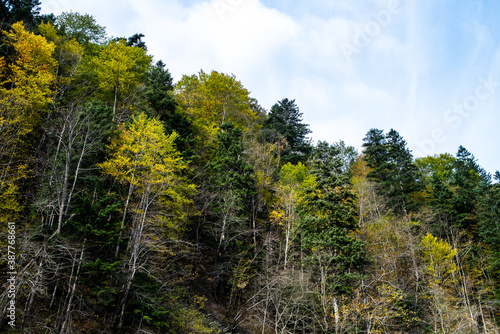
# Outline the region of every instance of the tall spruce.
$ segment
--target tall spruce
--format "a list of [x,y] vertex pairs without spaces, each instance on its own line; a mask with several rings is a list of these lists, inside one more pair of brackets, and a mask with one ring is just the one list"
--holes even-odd
[[192,160],[195,154],[192,148],[195,144],[194,135],[194,129],[192,123],[186,115],[177,110],[177,103],[173,92],[174,88],[173,79],[165,64],[160,60],[155,65],[150,67],[146,74],[146,88],[144,94],[153,115],[159,118],[164,124],[167,133],[177,132],[179,135],[176,139],[176,145],[178,149],[187,160]]
[[338,298],[343,294],[349,293],[361,277],[361,273],[366,263],[364,243],[352,236],[357,224],[356,198],[351,186],[343,161],[341,145],[330,145],[325,142],[320,142],[314,150],[311,158],[312,162],[312,175],[316,177],[316,183],[305,196],[300,209],[302,238],[301,252],[305,268],[311,271],[311,280],[319,289],[317,297],[311,306],[314,311],[322,314],[322,320],[315,325],[323,332],[329,332],[338,326]]
[[286,139],[288,146],[282,155],[283,163],[290,162],[294,164],[300,162],[305,163],[311,152],[312,148],[307,140],[306,135],[310,133],[309,126],[310,125],[302,123],[302,114],[299,109],[294,100],[290,100],[285,98],[272,106],[265,124],[265,128],[273,130],[280,134]]
[[384,135],[382,130],[375,129],[371,129],[364,139],[364,159],[372,170],[368,174],[368,178],[378,183],[378,192],[382,195],[386,197],[388,208],[393,210],[399,214],[406,214],[416,208],[416,202],[412,199],[411,194],[421,189],[418,170],[413,161],[413,157],[410,150],[406,146],[406,141],[401,137],[397,131],[391,129],[388,134]]
[[474,156],[464,147],[460,146],[456,155],[455,166],[451,184],[454,189],[454,196],[452,201],[453,205],[453,213],[455,217],[454,225],[463,228],[474,234],[477,234],[477,213],[479,197],[479,188],[480,183],[486,181],[487,177],[486,172],[478,165]]

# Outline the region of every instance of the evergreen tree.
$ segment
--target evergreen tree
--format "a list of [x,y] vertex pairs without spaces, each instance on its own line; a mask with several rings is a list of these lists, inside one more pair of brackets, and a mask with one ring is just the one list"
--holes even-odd
[[217,300],[226,295],[226,288],[229,287],[231,292],[230,303],[234,302],[233,297],[238,285],[238,275],[243,275],[245,268],[239,265],[245,262],[244,258],[253,245],[248,242],[248,237],[252,234],[250,220],[251,205],[252,199],[255,194],[255,184],[252,167],[243,158],[244,146],[242,140],[242,130],[236,127],[231,123],[223,123],[217,135],[216,145],[212,150],[212,157],[206,168],[209,174],[206,186],[211,198],[207,220],[209,221],[209,232],[216,243],[212,249],[216,251],[215,260],[215,267],[212,273],[214,296]]
[[364,146],[363,154],[364,154],[363,158],[366,162],[368,166],[372,168],[368,176],[371,180],[382,180],[384,177],[384,170],[386,163],[388,157],[387,148],[385,137],[382,130],[376,129],[370,129],[364,139],[363,148]]
[[372,169],[368,174],[368,178],[378,183],[378,190],[380,194],[385,196],[387,201],[387,206],[391,209],[400,214],[406,214],[410,211],[415,209],[416,203],[412,198],[411,194],[421,189],[417,167],[413,162],[413,157],[410,150],[406,146],[405,140],[401,137],[397,131],[391,129],[388,134],[384,136],[383,131],[376,129],[371,129],[364,139],[364,159]]
[[[495,283],[495,299],[498,303],[500,299],[500,285],[498,284],[500,281],[500,183],[497,183],[483,187],[484,195],[481,200],[479,211],[479,235],[484,243],[486,248],[486,253],[488,257],[488,272],[494,277]],[[500,181],[500,175],[498,171],[495,174],[496,181]]]
[[478,192],[480,183],[486,181],[487,177],[486,173],[477,163],[475,157],[462,146],[460,146],[457,153],[452,180],[451,184],[454,190],[454,196],[452,201],[453,207],[453,213],[455,217],[454,225],[463,228],[474,234],[477,233],[477,210],[479,198]]
[[364,242],[356,239],[352,233],[357,225],[356,199],[343,164],[340,145],[330,145],[325,142],[320,142],[314,150],[311,158],[312,162],[312,173],[316,178],[316,183],[305,197],[300,211],[303,241],[301,245],[305,267],[311,271],[311,278],[319,290],[313,308],[322,315],[322,321],[317,324],[323,332],[330,332],[334,319],[337,327],[338,313],[337,299],[341,295],[350,292],[355,285],[355,282],[361,278],[361,273],[366,263],[364,247]]
[[448,230],[453,220],[452,210],[453,206],[452,202],[453,194],[448,184],[444,183],[442,178],[437,173],[433,173],[432,175],[430,195],[429,207],[432,208],[436,216],[431,225],[431,227],[433,234],[443,237],[445,237]]
[[142,38],[146,36],[145,35],[141,33],[136,33],[127,39],[127,45],[133,47],[137,47],[141,48],[145,51],[147,51],[147,47],[144,41],[142,41]]
[[153,66],[151,66],[146,74],[146,83],[147,87],[145,92],[145,96],[154,112],[159,116],[160,120],[164,120],[170,114],[174,112],[177,105],[174,97],[172,93],[174,88],[173,79],[168,69],[165,68],[166,65],[160,60]]
[[406,213],[415,209],[416,204],[411,197],[411,194],[420,190],[418,169],[414,163],[412,153],[406,146],[406,141],[401,137],[397,131],[391,129],[386,137],[388,146],[389,167],[392,172],[391,179],[391,185],[387,187],[391,189],[388,194],[389,198],[394,199],[394,206],[398,212],[400,210],[405,213]]
[[216,226],[214,233],[218,241],[217,250],[222,250],[237,241],[241,234],[241,228],[246,219],[244,213],[249,211],[250,198],[255,194],[254,186],[253,169],[243,158],[243,154],[244,148],[242,140],[242,131],[231,123],[225,123],[220,127],[220,131],[217,135],[217,145],[212,152],[212,158],[207,166],[207,170],[210,174],[209,179],[209,189],[215,193],[216,199],[212,204],[213,219]]
[[267,128],[275,131],[284,137],[287,141],[288,147],[282,155],[283,163],[290,162],[294,164],[300,161],[305,164],[312,148],[305,136],[310,133],[309,126],[310,125],[302,123],[302,112],[301,114],[298,107],[295,103],[295,100],[289,100],[286,98],[272,106],[271,110],[265,123],[265,128]]
[[1,29],[7,28],[12,24],[21,21],[29,28],[33,28],[33,24],[36,18],[40,12],[40,0],[0,0],[0,19]]
[[178,104],[173,93],[174,88],[173,79],[168,69],[165,68],[165,64],[160,60],[155,65],[150,67],[146,74],[146,89],[144,94],[153,115],[163,122],[167,133],[177,132],[179,135],[176,140],[176,146],[186,160],[193,160],[195,157],[195,153],[193,148],[195,144],[195,135],[192,123],[184,113],[177,109]]

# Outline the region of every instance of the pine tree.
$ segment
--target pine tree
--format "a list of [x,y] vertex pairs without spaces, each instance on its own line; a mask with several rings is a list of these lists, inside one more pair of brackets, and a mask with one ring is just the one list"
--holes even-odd
[[405,140],[401,137],[397,131],[391,129],[388,134],[384,136],[382,130],[375,129],[371,129],[364,139],[364,158],[368,165],[372,169],[368,174],[369,179],[378,183],[378,190],[380,194],[385,196],[387,201],[387,207],[400,214],[406,214],[410,211],[415,209],[416,205],[415,201],[412,199],[411,194],[421,189],[421,185],[418,183],[419,177],[417,168],[413,161],[413,157],[410,150],[406,146]]
[[161,120],[165,121],[165,118],[175,111],[177,104],[173,95],[173,91],[174,87],[173,83],[173,79],[168,69],[165,69],[165,64],[160,60],[153,66],[151,66],[146,74],[146,83],[147,87],[144,94],[148,101],[151,107]]
[[294,164],[300,162],[305,163],[311,151],[311,146],[307,140],[306,135],[310,133],[309,126],[310,125],[302,123],[302,112],[301,114],[298,107],[295,103],[295,100],[290,100],[286,98],[272,106],[265,124],[265,128],[273,130],[283,136],[287,140],[288,147],[282,155],[283,163],[290,162]]
[[[322,316],[322,321],[317,324],[324,333],[338,326],[338,297],[343,294],[349,293],[361,277],[361,273],[366,263],[364,247],[364,243],[354,237],[352,233],[357,225],[356,197],[350,183],[348,174],[343,164],[343,158],[340,149],[341,145],[330,145],[321,141],[312,153],[312,173],[316,178],[315,186],[311,188],[302,203],[300,211],[302,232],[302,247],[304,265],[311,271],[311,278],[319,288],[318,295],[314,306]],[[334,320],[336,325],[331,325]]]
[[475,157],[462,146],[460,146],[457,153],[455,163],[453,177],[451,184],[454,189],[454,196],[452,201],[453,205],[453,213],[455,217],[454,224],[458,227],[464,228],[475,235],[477,226],[477,210],[479,197],[478,192],[480,183],[486,180],[486,173],[476,162]]
[[177,109],[178,104],[173,93],[174,88],[173,79],[168,69],[165,68],[165,64],[160,60],[155,65],[150,67],[146,74],[146,88],[144,94],[153,115],[163,122],[167,133],[177,132],[179,135],[176,140],[176,145],[179,150],[187,160],[191,160],[195,158],[194,145],[195,147],[195,131],[192,123],[186,115]]

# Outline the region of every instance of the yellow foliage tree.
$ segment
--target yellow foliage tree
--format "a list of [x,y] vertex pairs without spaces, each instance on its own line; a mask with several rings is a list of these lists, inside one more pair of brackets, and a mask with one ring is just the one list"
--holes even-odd
[[111,153],[109,159],[99,165],[105,175],[109,175],[121,183],[128,186],[128,193],[123,211],[122,227],[125,226],[127,216],[130,212],[128,231],[130,233],[126,254],[128,260],[126,264],[127,277],[123,289],[124,293],[118,306],[119,326],[123,323],[123,316],[132,281],[138,268],[138,262],[141,250],[145,245],[145,235],[149,234],[148,245],[156,244],[160,237],[167,234],[166,228],[176,228],[175,223],[185,218],[184,206],[190,202],[189,197],[194,190],[194,185],[190,184],[180,173],[188,166],[174,146],[174,142],[177,136],[175,132],[167,136],[160,120],[148,118],[145,114],[138,114],[127,127],[121,127],[119,136],[112,140],[110,147]]
[[124,40],[109,42],[99,53],[96,57],[91,58],[88,64],[96,77],[98,86],[104,97],[113,100],[113,113],[116,115],[118,111],[118,103],[121,102],[123,110],[131,107],[130,96],[136,91],[141,89],[144,77],[152,58],[146,54],[144,49],[136,47],[127,46]]
[[465,312],[456,307],[458,303],[458,299],[454,293],[453,286],[457,281],[457,277],[458,267],[454,260],[457,250],[452,248],[447,241],[441,240],[430,234],[428,234],[422,238],[420,245],[422,255],[422,259],[425,265],[424,269],[428,279],[428,286],[426,296],[430,303],[435,332],[445,333],[452,332],[459,332],[461,320]]
[[299,162],[296,166],[289,162],[281,167],[280,174],[280,180],[275,188],[276,194],[276,200],[273,206],[273,209],[270,214],[270,218],[279,226],[284,230],[284,268],[286,269],[288,261],[290,248],[298,230],[298,218],[297,208],[299,204],[303,199],[303,193],[305,189],[313,187],[315,182],[315,177],[309,173],[306,166]]
[[24,102],[25,107],[29,106],[31,110],[36,111],[43,108],[52,100],[51,89],[55,79],[55,70],[58,62],[52,56],[55,49],[55,45],[49,42],[43,37],[32,33],[25,30],[22,22],[14,23],[10,32],[3,32],[7,38],[8,44],[14,47],[16,53],[15,60],[2,69],[2,82],[3,86],[10,86],[9,89],[2,88],[2,92],[12,98],[16,98]]
[[259,119],[259,115],[256,111],[257,107],[254,100],[249,96],[249,92],[233,75],[229,75],[213,71],[210,74],[200,71],[198,75],[185,76],[176,84],[176,97],[180,107],[192,120],[194,125],[197,130],[199,138],[205,143],[210,140],[215,138],[218,127],[225,122],[230,122],[234,124],[245,132],[255,127]]
[[432,284],[443,284],[454,281],[454,275],[459,270],[454,260],[457,251],[456,249],[452,249],[448,242],[444,240],[438,240],[438,238],[429,233],[422,238],[420,245],[422,252],[422,257],[425,264],[425,271],[431,278]]
[[56,46],[54,54],[58,61],[58,74],[56,82],[56,88],[58,92],[63,92],[68,89],[83,59],[84,47],[75,40],[59,35],[55,26],[49,23],[43,23],[38,26],[39,33]]
[[19,191],[19,181],[26,177],[28,166],[32,159],[32,146],[36,143],[37,133],[40,128],[41,120],[47,106],[52,100],[54,92],[53,85],[55,81],[57,61],[52,56],[55,46],[43,37],[26,31],[22,22],[13,23],[11,31],[3,31],[7,42],[15,51],[13,58],[7,60],[0,57],[0,117],[1,121],[0,126],[0,201],[1,221],[14,219],[22,207]]

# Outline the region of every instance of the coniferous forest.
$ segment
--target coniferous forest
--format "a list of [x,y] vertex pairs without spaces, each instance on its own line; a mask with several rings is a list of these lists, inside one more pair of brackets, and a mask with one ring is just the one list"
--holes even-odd
[[499,333],[500,309],[500,200],[500,172],[492,176],[479,166],[473,154],[460,145],[456,153],[414,158],[402,135],[395,130],[368,129],[361,152],[341,142],[311,144],[310,131],[294,98],[278,98],[273,106],[261,106],[235,76],[211,71],[173,78],[163,61],[153,62],[140,33],[126,38],[107,38],[105,29],[89,14],[40,15],[39,0],[1,1],[0,94],[0,166],[1,332],[9,333]]

